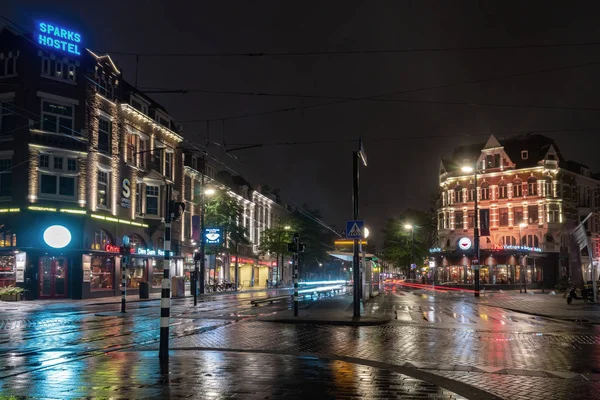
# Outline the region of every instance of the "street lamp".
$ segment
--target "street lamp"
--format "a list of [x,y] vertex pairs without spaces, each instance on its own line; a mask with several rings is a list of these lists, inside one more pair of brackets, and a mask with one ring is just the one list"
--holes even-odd
[[[410,224],[405,224],[404,227],[406,230],[410,230],[411,232],[411,252],[410,267],[412,271],[412,265],[414,262],[414,226]],[[414,276],[415,281],[416,279],[416,269],[415,267]]]
[[474,189],[475,193],[474,198],[474,242],[475,258],[472,263],[474,271],[474,296],[479,298],[480,282],[479,260],[480,254],[479,232],[478,209],[477,180],[477,170],[471,166],[463,166],[461,169],[462,172],[467,173],[474,173]]
[[200,249],[199,253],[200,261],[200,271],[198,271],[198,266],[196,262],[195,267],[195,271],[196,283],[194,289],[194,306],[197,306],[197,292],[196,287],[199,279],[200,293],[204,295],[205,289],[204,281],[205,271],[205,237],[204,233],[205,227],[205,197],[213,195],[217,192],[212,188],[205,188],[205,176],[203,172],[202,177],[201,207],[200,222]]

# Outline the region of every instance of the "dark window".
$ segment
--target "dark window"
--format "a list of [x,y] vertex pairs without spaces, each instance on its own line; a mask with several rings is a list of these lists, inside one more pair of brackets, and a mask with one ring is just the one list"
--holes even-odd
[[549,204],[548,207],[548,222],[551,223],[556,223],[560,222],[559,211],[559,205],[557,204]]
[[454,190],[455,200],[456,203],[462,203],[463,201],[463,195],[462,186],[458,185],[459,186],[456,186]]
[[513,209],[514,221],[513,225],[516,226],[523,222],[523,207],[516,207],[514,208]]
[[98,148],[100,151],[109,152],[110,154],[110,141],[112,124],[109,120],[102,118],[99,119],[98,134]]
[[468,211],[467,216],[468,228],[474,228],[474,211]]
[[0,101],[0,134],[8,134],[12,133],[15,129],[15,125],[14,116],[15,105],[13,101]]
[[60,185],[59,190],[59,194],[63,196],[71,196],[71,197],[75,195],[75,179],[71,177],[66,177],[60,176],[59,179]]
[[467,190],[468,196],[468,201],[474,201],[476,193],[476,190],[474,185],[469,185]]
[[155,215],[155,216],[159,215],[159,186],[146,186],[146,214],[149,215]]
[[0,159],[0,196],[11,196],[12,176],[12,159]]
[[508,191],[506,183],[503,181],[502,180],[499,184],[498,189],[498,194],[500,199],[504,199],[508,197]]
[[77,170],[77,160],[72,158],[68,158],[70,159],[67,159],[67,170],[71,172],[76,172]]
[[53,168],[58,170],[62,170],[63,168],[63,158],[61,157],[54,157],[54,159]]
[[98,186],[97,190],[98,196],[98,206],[103,207],[108,207],[109,185],[109,173],[98,169],[98,180],[97,184]]
[[193,200],[192,199],[191,179],[191,177],[187,176],[184,179],[184,198],[189,201]]
[[481,185],[481,199],[484,200],[489,200],[490,195],[489,184],[485,183]]
[[522,181],[519,179],[517,179],[513,181],[513,197],[521,197],[522,195]]
[[508,208],[500,208],[499,211],[499,225],[502,226],[508,226]]
[[55,195],[57,192],[57,181],[56,176],[52,175],[41,174],[41,193],[44,194],[51,194]]
[[530,196],[537,195],[538,192],[537,187],[537,179],[533,177],[532,177],[528,179],[528,195]]
[[529,222],[530,224],[539,222],[538,221],[538,206],[536,205],[532,205],[528,206],[528,216]]
[[49,159],[50,159],[49,155],[41,154],[39,158],[39,167],[42,168],[49,168]]
[[463,215],[464,215],[462,211],[456,211],[455,214],[455,229],[463,229]]

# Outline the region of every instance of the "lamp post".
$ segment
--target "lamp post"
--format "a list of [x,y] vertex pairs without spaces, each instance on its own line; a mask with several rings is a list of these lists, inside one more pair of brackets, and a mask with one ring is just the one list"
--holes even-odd
[[[205,190],[205,176],[203,172],[202,177],[201,207],[200,222],[200,249],[199,253],[200,261],[200,276],[198,276],[197,263],[195,272],[196,276],[199,281],[200,291],[201,294],[204,294],[205,290],[205,283],[204,279],[205,275],[205,210],[205,196],[215,194],[215,190],[211,188]],[[197,297],[195,294],[194,301],[194,305],[198,304],[197,303]]]
[[[410,267],[411,272],[412,270],[412,265],[414,262],[414,226],[410,224],[405,224],[404,227],[405,229],[410,230],[411,234],[411,250]],[[413,274],[414,279],[416,280],[416,268]],[[410,277],[410,272],[409,275]]]
[[[525,260],[525,256],[519,261],[520,267],[520,272],[521,270],[520,277],[521,284],[520,287],[520,294],[522,291],[524,287],[525,294],[526,292],[527,294],[526,283],[526,277],[523,276],[523,261]],[[526,223],[521,222],[520,224],[519,222],[519,247],[523,245],[522,234],[522,229],[528,226]]]
[[474,245],[475,259],[472,264],[474,268],[474,296],[478,298],[480,296],[479,292],[480,288],[480,279],[479,262],[480,254],[479,225],[477,185],[477,170],[470,166],[465,166],[461,168],[462,172],[474,174],[474,184],[475,188],[474,203]]

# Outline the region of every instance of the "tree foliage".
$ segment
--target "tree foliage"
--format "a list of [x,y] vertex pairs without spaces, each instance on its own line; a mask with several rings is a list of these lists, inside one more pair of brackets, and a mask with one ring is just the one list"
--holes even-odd
[[[399,217],[388,219],[385,226],[382,230],[384,236],[383,249],[383,255],[386,260],[394,264],[395,266],[408,272],[411,262],[421,266],[429,255],[429,249],[437,244],[437,230],[435,212],[431,215],[431,210],[427,212],[409,209],[401,213]],[[411,260],[413,249],[413,244],[411,234],[411,230],[405,228],[406,223],[412,225],[414,230],[414,260]]]
[[232,254],[237,254],[237,245],[250,245],[248,230],[242,224],[238,224],[237,221],[241,221],[244,217],[242,208],[234,198],[224,191],[218,190],[215,194],[205,199],[205,227],[221,227],[223,230],[223,235],[227,240],[224,244],[215,249],[215,252],[226,251]]
[[266,229],[261,233],[261,242],[259,246],[259,253],[263,256],[270,254],[277,257],[283,254],[288,254],[288,243],[292,242],[295,225],[293,219],[289,217],[287,218],[279,218],[275,227]]

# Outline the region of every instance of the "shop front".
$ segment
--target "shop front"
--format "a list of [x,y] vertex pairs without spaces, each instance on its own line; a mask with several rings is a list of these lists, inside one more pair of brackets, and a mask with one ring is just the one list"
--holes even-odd
[[[239,283],[244,287],[252,287],[259,284],[255,279],[255,272],[256,260],[248,258],[243,257],[239,257],[238,262],[238,274]],[[235,274],[236,256],[232,256],[230,259],[230,276],[234,278]]]
[[[558,253],[542,253],[541,249],[524,246],[496,246],[492,249],[480,249],[480,264],[479,271],[481,287],[494,287],[517,288],[523,283],[537,287],[553,287],[556,282],[558,271]],[[436,284],[442,284],[452,286],[473,286],[474,271],[472,263],[475,255],[471,252],[456,252],[436,252],[431,254],[430,265],[434,266],[436,273],[435,278]]]

